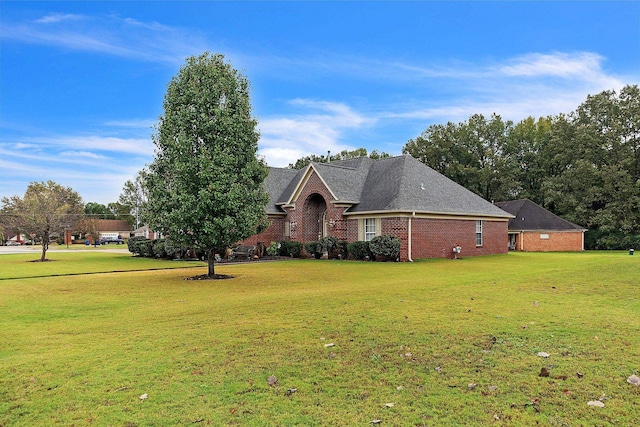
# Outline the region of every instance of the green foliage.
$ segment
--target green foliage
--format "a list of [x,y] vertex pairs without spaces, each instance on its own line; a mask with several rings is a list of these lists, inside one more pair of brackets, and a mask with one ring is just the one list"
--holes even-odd
[[318,259],[322,258],[323,252],[323,244],[319,241],[312,241],[304,243],[304,248],[307,253],[312,257]]
[[430,126],[418,137],[409,141],[402,150],[489,201],[496,201],[528,198],[564,218],[587,228],[611,234],[611,238],[593,246],[617,246],[613,241],[618,232],[630,236],[640,234],[640,125],[640,90],[637,85],[627,85],[618,92],[608,90],[589,97],[573,112],[536,120],[530,117],[516,124],[494,115],[487,119],[481,115],[474,115],[462,123]]
[[356,260],[372,259],[373,255],[369,247],[369,242],[361,241],[358,241],[347,244],[347,250],[349,258]]
[[369,157],[372,159],[378,159],[390,157],[391,156],[387,153],[374,150],[369,154],[365,148],[360,148],[351,151],[347,150],[343,150],[342,152],[332,155],[328,153],[328,155],[317,155],[313,154],[299,159],[293,164],[289,164],[289,168],[294,169],[302,169],[307,166],[312,162],[322,163],[326,163],[329,161],[337,161],[360,157]]
[[340,240],[337,245],[336,249],[335,250],[335,258],[346,259],[348,256],[348,241],[344,240]]
[[325,251],[327,253],[329,258],[336,258],[335,253],[338,246],[338,239],[332,236],[328,236],[321,239],[320,242],[324,254]]
[[117,204],[110,204],[110,208],[116,211],[121,215],[126,214],[126,219],[130,221],[130,225],[133,225],[136,229],[141,226],[140,219],[147,202],[147,198],[146,179],[148,172],[145,168],[138,173],[133,181],[127,180],[124,185]]
[[152,242],[152,246],[153,256],[156,258],[167,258],[168,255],[166,251],[166,240],[162,238],[158,239],[154,239]]
[[178,245],[173,242],[170,238],[166,238],[165,241],[165,251],[168,257],[175,258],[180,258],[181,256],[182,248]]
[[156,154],[144,179],[148,200],[144,209],[145,221],[154,229],[170,237],[174,243],[206,253],[209,261],[209,276],[214,276],[213,255],[217,247],[228,247],[252,235],[267,222],[265,207],[268,200],[263,184],[268,171],[265,164],[256,158],[259,135],[256,129],[256,120],[252,117],[249,96],[249,81],[220,56],[206,53],[200,56],[187,58],[186,63],[169,84],[163,103],[164,111],[154,137]]
[[141,254],[141,248],[140,243],[148,240],[148,239],[142,236],[135,236],[128,239],[127,244],[129,252],[130,252],[134,255],[140,256]]
[[395,260],[399,257],[401,242],[397,236],[389,235],[381,235],[373,238],[369,243],[369,249],[375,257],[380,257],[386,260]]
[[111,210],[105,205],[93,202],[90,202],[85,205],[84,210],[84,214],[93,218],[98,219],[115,219],[115,216]]
[[282,245],[278,242],[271,242],[269,246],[267,247],[266,251],[267,255],[272,256],[278,256]]
[[279,242],[280,246],[279,255],[288,257],[299,258],[301,254],[303,247],[302,243],[297,241],[287,241],[283,240]]
[[628,234],[620,232],[611,232],[600,229],[595,229],[593,230],[589,230],[585,235],[585,248],[589,250],[617,250],[640,249],[640,234],[638,235]]

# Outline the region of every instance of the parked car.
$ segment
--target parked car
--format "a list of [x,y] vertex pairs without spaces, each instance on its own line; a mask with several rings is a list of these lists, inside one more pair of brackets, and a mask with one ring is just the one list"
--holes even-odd
[[123,244],[125,243],[123,239],[119,237],[107,237],[99,239],[99,243],[102,245],[109,244]]
[[22,243],[14,241],[7,241],[6,244],[6,246],[20,246]]

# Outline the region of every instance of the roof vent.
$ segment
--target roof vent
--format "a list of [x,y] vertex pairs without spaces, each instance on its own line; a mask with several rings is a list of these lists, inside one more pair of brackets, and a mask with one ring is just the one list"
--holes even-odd
[[423,191],[425,190],[424,183],[420,183],[422,184],[420,186]]

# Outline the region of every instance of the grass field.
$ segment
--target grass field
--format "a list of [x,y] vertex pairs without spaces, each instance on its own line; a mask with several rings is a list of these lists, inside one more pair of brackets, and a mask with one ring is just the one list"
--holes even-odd
[[[52,274],[123,270],[139,270],[177,264],[106,253],[51,254],[52,263],[29,263],[23,254],[0,256],[0,421],[0,425],[102,425],[141,426],[200,425],[299,426],[324,425],[365,426],[378,419],[382,425],[636,425],[640,414],[640,388],[625,382],[631,374],[640,374],[640,258],[620,252],[568,254],[524,254],[406,263],[370,263],[310,260],[220,265],[215,272],[234,275],[234,279],[218,281],[188,281],[183,278],[206,272],[206,267],[50,277],[31,277]],[[602,401],[605,407],[591,407],[587,401]],[[543,366],[550,376],[538,376]],[[540,351],[550,354],[547,359],[536,355]]]

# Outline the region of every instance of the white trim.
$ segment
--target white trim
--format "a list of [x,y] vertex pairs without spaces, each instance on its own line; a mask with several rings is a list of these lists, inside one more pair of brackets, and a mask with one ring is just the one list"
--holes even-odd
[[292,193],[292,195],[287,201],[284,206],[288,208],[288,205],[294,205],[309,180],[314,171],[318,177],[329,192],[335,201],[337,198],[333,192],[324,180],[318,171],[313,164],[310,164]]

